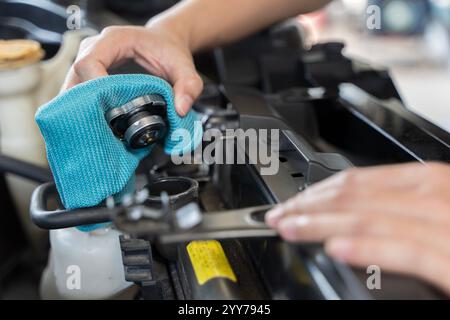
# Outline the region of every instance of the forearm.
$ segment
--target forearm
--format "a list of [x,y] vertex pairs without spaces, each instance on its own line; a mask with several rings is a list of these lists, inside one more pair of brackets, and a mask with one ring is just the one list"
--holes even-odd
[[162,24],[174,30],[187,44],[192,52],[203,49],[217,46],[234,41],[284,19],[315,10],[326,4],[330,0],[185,0],[151,20],[148,24]]

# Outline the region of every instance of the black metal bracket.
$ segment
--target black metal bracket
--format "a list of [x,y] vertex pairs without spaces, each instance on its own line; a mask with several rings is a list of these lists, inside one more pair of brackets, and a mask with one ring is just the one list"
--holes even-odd
[[125,280],[136,284],[141,287],[142,298],[146,300],[159,300],[164,299],[161,285],[154,277],[153,266],[153,262],[151,246],[149,242],[141,239],[133,239],[122,234],[119,238],[121,247],[123,264],[124,266]]

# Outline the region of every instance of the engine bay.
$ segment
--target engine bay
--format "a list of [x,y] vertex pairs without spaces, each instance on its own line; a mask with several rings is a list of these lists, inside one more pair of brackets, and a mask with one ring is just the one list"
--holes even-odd
[[[110,221],[120,231],[121,263],[126,281],[136,284],[129,291],[126,299],[252,299],[434,299],[444,297],[438,290],[416,279],[392,274],[386,274],[382,290],[371,291],[366,288],[367,271],[350,267],[328,257],[320,244],[289,244],[263,225],[265,211],[274,205],[343,170],[354,167],[413,162],[438,161],[448,162],[450,158],[450,134],[406,108],[387,70],[347,57],[343,54],[344,44],[328,42],[306,48],[296,26],[286,24],[273,27],[233,44],[196,55],[195,64],[204,81],[204,89],[193,108],[200,116],[204,130],[213,129],[219,135],[202,143],[201,150],[215,145],[214,157],[222,159],[230,153],[241,156],[240,162],[232,164],[222,162],[208,163],[200,153],[193,156],[194,162],[175,165],[158,145],[141,162],[136,172],[136,199],[116,205],[107,203],[75,212],[63,210],[49,171],[26,163],[14,172],[7,166],[16,160],[1,155],[2,172],[17,174],[41,184],[32,194],[31,215],[35,224],[45,229],[57,229]],[[0,275],[0,298],[15,297],[30,288],[31,298],[36,298],[40,275],[47,262],[45,253],[38,258],[29,252],[30,244],[23,234],[3,175],[0,180],[1,195],[5,220],[0,225]],[[252,159],[248,150],[239,153],[240,144],[232,143],[228,150],[225,142],[237,139],[230,131],[253,129],[261,134],[273,129],[279,130],[276,174],[260,174],[271,168],[265,163]],[[132,62],[113,69],[114,74],[147,73],[142,68]],[[268,152],[274,142],[266,136],[264,149]],[[182,232],[176,233],[171,219],[175,216]],[[48,289],[47,298],[58,298]],[[183,210],[187,207],[189,216],[182,218]],[[56,43],[47,43],[49,49]]]

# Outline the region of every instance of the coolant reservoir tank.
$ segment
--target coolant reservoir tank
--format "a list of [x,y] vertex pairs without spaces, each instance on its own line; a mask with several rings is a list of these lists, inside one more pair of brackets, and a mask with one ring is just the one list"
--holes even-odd
[[119,238],[120,232],[110,228],[103,228],[88,232],[82,232],[75,228],[66,228],[68,229],[50,230],[50,236],[51,250],[48,264],[42,276],[40,290],[42,299],[107,299],[113,297],[121,292],[133,283],[125,281]]

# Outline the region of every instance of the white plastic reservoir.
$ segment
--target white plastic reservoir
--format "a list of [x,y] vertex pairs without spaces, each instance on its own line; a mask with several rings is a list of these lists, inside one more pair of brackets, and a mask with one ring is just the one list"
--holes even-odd
[[82,232],[75,228],[70,228],[50,231],[51,250],[48,264],[42,276],[40,290],[42,299],[107,299],[116,295],[133,284],[125,281],[119,238],[120,232],[110,228],[103,228],[88,232]]

